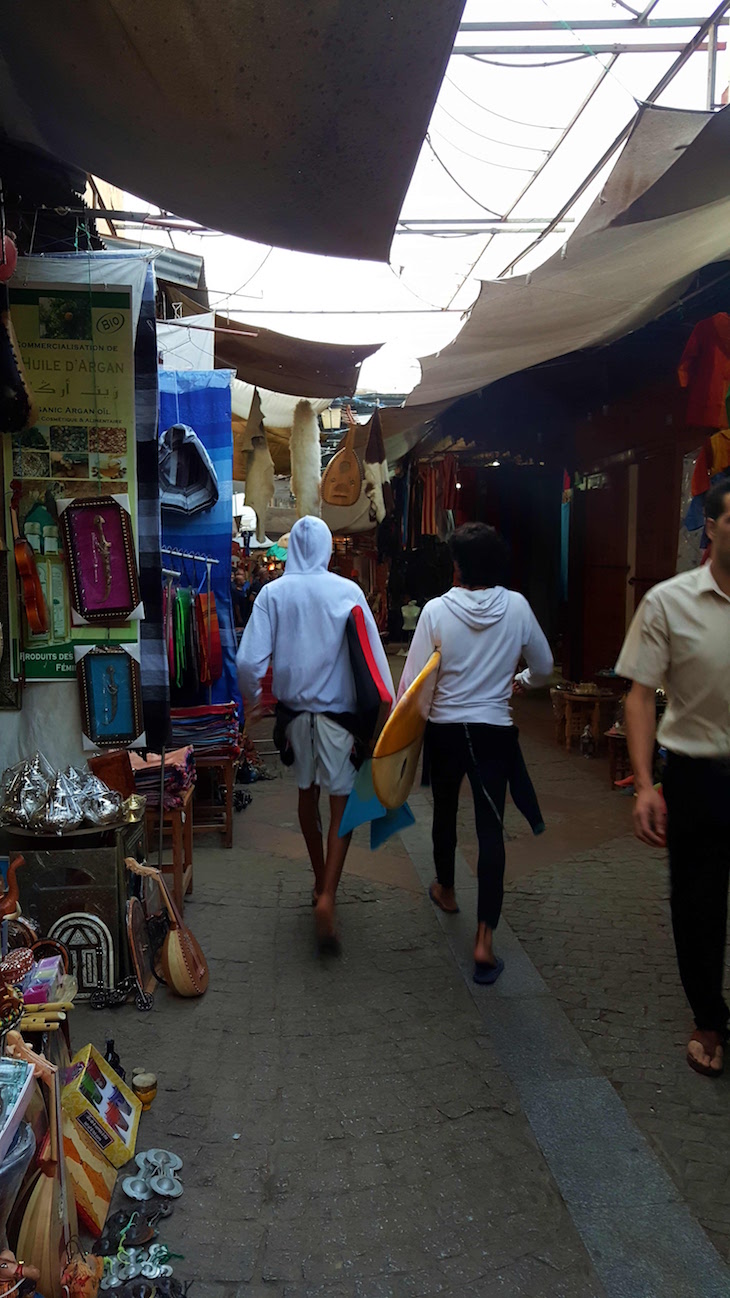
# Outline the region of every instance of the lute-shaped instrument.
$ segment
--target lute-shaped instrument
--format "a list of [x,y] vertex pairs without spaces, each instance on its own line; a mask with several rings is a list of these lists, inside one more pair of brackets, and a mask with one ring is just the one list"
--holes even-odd
[[167,887],[162,874],[158,869],[138,863],[134,858],[128,857],[125,861],[128,870],[136,875],[156,879],[170,920],[170,929],[165,937],[161,955],[161,962],[165,981],[177,995],[184,997],[196,997],[204,994],[209,984],[209,972],[206,959],[192,932],[187,928]]
[[29,629],[35,635],[45,634],[49,628],[48,611],[36,564],[35,553],[20,529],[18,512],[21,492],[21,483],[15,479],[10,485],[12,493],[10,510],[14,544],[14,557],[21,588]]
[[357,423],[348,406],[345,413],[348,424],[347,433],[337,452],[326,468],[322,477],[321,496],[324,503],[332,506],[351,507],[359,501],[362,485],[362,472],[359,460],[354,448]]
[[64,1256],[78,1228],[74,1198],[67,1179],[63,1143],[60,1087],[58,1069],[28,1047],[19,1033],[10,1032],[7,1039],[9,1053],[32,1064],[37,1078],[47,1090],[48,1148],[41,1155],[37,1177],[29,1197],[19,1230],[16,1254],[38,1268],[40,1275],[38,1290],[48,1298],[63,1298],[60,1279]]

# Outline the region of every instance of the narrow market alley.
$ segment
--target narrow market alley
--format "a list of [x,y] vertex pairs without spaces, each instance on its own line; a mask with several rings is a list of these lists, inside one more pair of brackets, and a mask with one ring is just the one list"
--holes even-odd
[[143,1065],[159,1074],[159,1093],[142,1126],[140,1148],[161,1144],[182,1156],[185,1191],[162,1234],[198,1298],[473,1298],[724,1297],[730,1290],[730,1121],[726,1079],[711,1084],[690,1072],[684,1061],[687,1014],[673,959],[664,862],[630,837],[631,800],[609,789],[606,764],[556,750],[544,701],[520,703],[525,752],[543,803],[549,832],[536,841],[509,806],[508,890],[498,943],[507,971],[495,988],[475,988],[470,980],[475,848],[469,801],[464,797],[458,888],[462,914],[447,918],[429,903],[426,888],[431,876],[428,792],[419,790],[412,799],[417,825],[373,855],[358,835],[348,858],[340,905],[342,958],[318,958],[313,941],[309,878],[295,816],[295,794],[290,775],[253,786],[253,804],[236,820],[233,852],[212,847],[196,851],[195,891],[185,915],[211,962],[211,988],[200,1001],[177,1001],[160,987],[153,1012],[76,1010],[74,1033],[99,1045],[112,1035],[125,1068]]

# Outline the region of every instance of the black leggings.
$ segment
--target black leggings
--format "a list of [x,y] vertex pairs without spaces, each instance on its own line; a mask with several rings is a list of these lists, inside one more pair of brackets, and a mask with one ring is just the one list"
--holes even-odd
[[[475,724],[443,724],[428,722],[427,739],[434,810],[433,819],[433,849],[437,878],[442,887],[454,888],[458,801],[464,775],[468,776],[473,792],[479,849],[478,868],[478,921],[496,929],[502,909],[505,854],[502,824],[508,782],[512,778],[521,800],[526,799],[531,815],[542,820],[536,798],[519,747],[517,728]],[[529,790],[521,778],[523,771]],[[519,808],[527,815],[527,806]]]

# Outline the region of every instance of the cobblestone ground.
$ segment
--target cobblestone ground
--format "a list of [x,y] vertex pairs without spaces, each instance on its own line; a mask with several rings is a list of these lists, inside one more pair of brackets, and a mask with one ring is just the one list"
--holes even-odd
[[[549,1298],[646,1297],[617,1283],[603,1289],[489,1035],[489,1013],[479,1013],[401,840],[372,856],[360,835],[351,849],[340,905],[344,954],[340,960],[320,960],[313,950],[310,880],[294,818],[294,793],[288,778],[253,787],[254,804],[236,820],[234,851],[196,845],[195,897],[185,914],[211,960],[211,988],[203,1000],[183,1003],[159,989],[153,1013],[76,1011],[74,1045],[114,1035],[124,1063],[156,1070],[161,1089],[140,1133],[139,1147],[170,1146],[183,1156],[185,1193],[165,1231],[164,1240],[184,1257],[177,1274],[197,1281],[191,1298],[244,1298]],[[605,760],[587,761],[555,749],[547,707],[532,701],[520,705],[525,752],[542,800],[549,832],[535,841],[512,807],[506,814],[510,834],[506,917],[547,984],[556,1015],[561,1006],[724,1258],[730,1254],[730,1120],[727,1078],[715,1084],[694,1076],[683,1062],[689,1019],[676,971],[669,927],[665,864],[630,837],[630,800],[609,790]],[[477,854],[467,794],[460,819],[464,854],[473,866]],[[692,1288],[668,1284],[645,1292],[689,1298]]]
[[550,988],[619,1093],[632,1117],[659,1154],[681,1192],[725,1259],[730,1259],[730,1108],[727,1076],[714,1083],[693,1075],[683,1058],[692,1024],[677,973],[670,926],[666,864],[630,837],[566,860],[553,868],[515,882],[508,897],[509,920]]
[[[234,852],[196,849],[196,897],[185,913],[210,958],[211,988],[201,1001],[180,1003],[159,990],[153,1013],[78,1011],[74,1024],[75,1045],[113,1033],[124,1064],[153,1068],[160,1076],[160,1091],[140,1133],[139,1148],[163,1145],[182,1154],[185,1190],[163,1238],[186,1259],[176,1265],[181,1276],[195,1279],[198,1298],[224,1298],[239,1292],[259,1298],[457,1298],[528,1295],[532,1298],[596,1298],[604,1292],[444,940],[420,885],[389,886],[348,875],[340,904],[344,957],[323,962],[313,950],[309,876],[291,819],[291,789],[279,782],[254,787],[255,804],[237,820]],[[390,859],[393,876],[403,872],[402,849],[396,842]],[[246,846],[267,838],[278,847],[275,854]],[[355,848],[354,867],[369,856]]]
[[[669,917],[667,868],[664,855],[647,849],[630,834],[631,801],[609,787],[606,760],[588,761],[555,749],[544,712],[522,705],[523,747],[550,827],[545,837],[534,841],[512,807],[506,822],[515,836],[510,854],[505,914],[540,973],[672,1176],[682,1195],[723,1256],[730,1260],[730,1076],[713,1083],[694,1075],[683,1060],[692,1024],[677,972]],[[476,850],[468,801],[461,812],[467,856],[475,860]]]

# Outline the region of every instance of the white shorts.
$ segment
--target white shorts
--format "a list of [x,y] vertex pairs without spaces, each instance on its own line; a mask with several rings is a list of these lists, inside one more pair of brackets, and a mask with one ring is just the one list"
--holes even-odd
[[287,733],[294,755],[293,769],[300,789],[307,789],[316,784],[333,795],[348,796],[352,789],[356,778],[356,771],[351,759],[354,741],[352,735],[341,725],[324,715],[308,713],[300,713],[289,726]]

